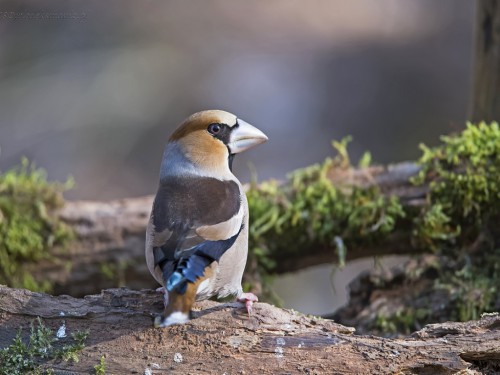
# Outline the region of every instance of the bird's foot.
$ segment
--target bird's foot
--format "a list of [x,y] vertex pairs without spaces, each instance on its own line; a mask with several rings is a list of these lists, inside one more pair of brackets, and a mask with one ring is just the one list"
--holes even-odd
[[163,294],[163,298],[164,306],[167,307],[168,305],[169,299],[169,295],[165,288],[166,287],[160,287],[156,289],[156,292],[159,292]]
[[258,301],[258,297],[252,293],[242,293],[237,299],[237,301],[244,303],[248,314],[250,316],[252,312],[252,309],[253,303]]

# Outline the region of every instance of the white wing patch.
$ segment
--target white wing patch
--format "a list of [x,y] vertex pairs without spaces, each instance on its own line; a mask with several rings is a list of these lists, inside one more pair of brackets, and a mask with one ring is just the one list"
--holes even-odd
[[196,229],[196,233],[200,236],[207,240],[211,241],[215,241],[228,239],[237,234],[240,230],[243,219],[244,213],[244,208],[242,203],[238,212],[239,213],[228,220],[214,225],[201,226]]

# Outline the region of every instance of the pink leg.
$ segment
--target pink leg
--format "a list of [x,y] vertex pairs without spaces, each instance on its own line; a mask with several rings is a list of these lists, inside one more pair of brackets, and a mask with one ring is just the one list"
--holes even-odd
[[169,297],[168,293],[164,287],[160,287],[156,289],[157,292],[161,292],[163,294],[164,306],[167,307],[167,305],[168,307]]
[[258,301],[258,297],[252,293],[242,293],[237,299],[237,301],[242,302],[244,303],[248,314],[250,316],[252,312],[252,307],[253,303]]

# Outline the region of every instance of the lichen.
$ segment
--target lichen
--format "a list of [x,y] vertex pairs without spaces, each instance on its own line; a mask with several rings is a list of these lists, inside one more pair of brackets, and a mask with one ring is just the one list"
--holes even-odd
[[22,159],[21,166],[0,174],[0,283],[15,287],[20,287],[38,291],[49,291],[51,287],[49,282],[41,280],[35,280],[29,270],[29,266],[41,260],[51,258],[50,249],[56,246],[64,247],[73,237],[73,231],[54,214],[63,204],[62,192],[71,187],[73,183],[70,179],[63,184],[48,181],[44,170],[37,168],[26,159]]

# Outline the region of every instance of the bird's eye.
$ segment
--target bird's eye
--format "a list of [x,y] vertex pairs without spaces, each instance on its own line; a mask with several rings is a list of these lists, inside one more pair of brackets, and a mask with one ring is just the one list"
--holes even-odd
[[216,123],[212,124],[210,124],[208,128],[209,133],[214,134],[212,135],[217,135],[222,129],[221,125]]

